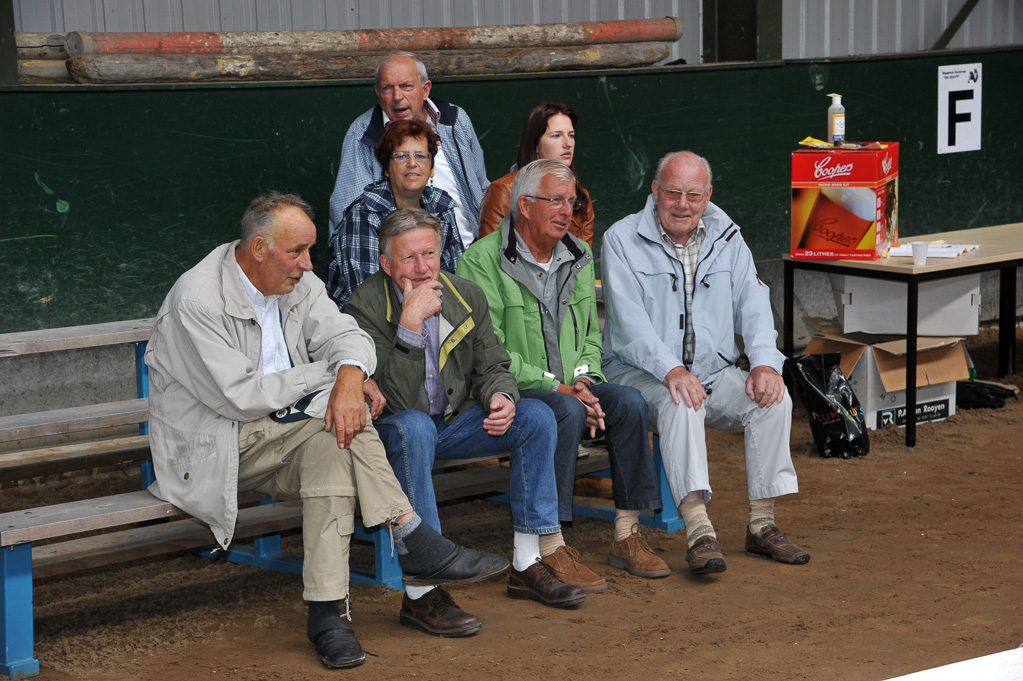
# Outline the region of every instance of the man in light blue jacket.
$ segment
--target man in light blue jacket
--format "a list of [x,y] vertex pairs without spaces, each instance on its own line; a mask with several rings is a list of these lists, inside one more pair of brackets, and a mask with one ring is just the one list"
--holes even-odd
[[[605,233],[602,243],[602,272],[606,311],[604,372],[609,380],[638,388],[649,405],[651,427],[659,434],[663,464],[686,528],[688,568],[697,575],[725,571],[726,563],[705,506],[711,497],[704,426],[725,430],[745,429],[745,453],[750,509],[745,544],[746,551],[790,564],[806,564],[811,556],[788,540],[774,524],[774,498],[799,491],[789,448],[792,405],[781,376],[783,355],[778,351],[768,288],[759,280],[752,255],[736,225],[710,200],[712,172],[708,161],[690,151],[670,153],[661,160],[644,210],[619,221]],[[734,336],[741,336],[751,369],[748,373],[737,367],[740,353]]]

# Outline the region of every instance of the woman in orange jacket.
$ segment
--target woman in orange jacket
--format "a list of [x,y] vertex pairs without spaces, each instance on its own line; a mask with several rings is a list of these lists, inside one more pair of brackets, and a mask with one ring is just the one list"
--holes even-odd
[[[491,183],[481,203],[479,236],[480,238],[496,230],[509,210],[511,188],[518,169],[537,159],[544,158],[562,162],[574,170],[575,132],[578,116],[572,108],[562,103],[549,102],[539,104],[532,109],[527,116],[520,138],[517,161],[513,171]],[[592,247],[593,239],[594,213],[589,195],[577,181],[577,197],[582,206],[574,213],[569,231]]]

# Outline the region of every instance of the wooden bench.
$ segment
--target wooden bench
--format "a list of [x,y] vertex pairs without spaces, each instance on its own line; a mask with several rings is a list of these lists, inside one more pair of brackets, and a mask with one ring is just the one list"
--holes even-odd
[[[47,473],[87,468],[95,464],[108,463],[118,460],[142,460],[148,457],[148,399],[148,372],[142,358],[152,330],[152,318],[119,322],[12,333],[0,335],[0,359],[126,344],[134,344],[136,384],[136,398],[108,403],[73,407],[0,417],[0,444],[64,434],[135,424],[139,424],[139,436],[135,438],[112,438],[85,443],[74,443],[0,454],[0,480],[10,480]],[[152,480],[152,470],[148,462],[143,465],[143,476],[147,483]]]
[[[206,525],[144,491],[0,514],[0,638],[4,643],[0,671],[16,679],[38,674],[38,661],[33,656],[33,579],[188,549],[214,558],[286,572],[301,572],[301,557],[282,553],[279,532],[301,526],[301,505],[297,502],[262,504],[254,492],[240,495],[239,504],[257,503],[240,509],[236,539],[253,538],[253,546],[209,547],[212,537]],[[111,403],[0,417],[0,443],[120,425],[140,424],[140,435],[0,454],[0,480],[82,468],[116,460],[141,460],[143,487],[154,480],[148,445],[148,371],[143,359],[153,320],[133,321],[0,335],[0,358],[133,342],[135,350],[137,398]],[[510,472],[499,465],[472,466],[493,457],[439,462],[434,473],[438,503],[481,495],[506,501]],[[351,568],[351,582],[402,588],[401,571],[386,532],[378,527],[367,530],[357,523],[354,537],[373,544],[373,569]],[[594,447],[590,456],[577,462],[577,474],[606,474],[609,467],[606,449]],[[643,523],[671,531],[682,526],[672,508],[642,517]],[[576,514],[613,519],[613,504],[595,500],[576,504]],[[671,498],[658,456],[656,460],[663,495]],[[33,542],[63,540],[33,548]],[[151,521],[167,521],[154,525],[137,526]]]

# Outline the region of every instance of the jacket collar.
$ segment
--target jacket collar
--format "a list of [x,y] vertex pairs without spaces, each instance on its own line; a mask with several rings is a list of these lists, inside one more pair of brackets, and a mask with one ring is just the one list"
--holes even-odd
[[[444,287],[444,294],[442,300],[441,316],[453,324],[459,323],[472,313],[472,309],[447,273],[442,270],[439,274],[440,280]],[[398,326],[403,307],[396,290],[396,285],[391,277],[380,270],[382,276],[385,300],[385,314],[387,321],[395,327]]]
[[[499,227],[501,234],[501,255],[514,265],[520,257],[520,249],[528,248],[521,239],[511,224],[511,217],[509,213],[502,221]],[[576,237],[567,231],[560,241],[568,250],[572,258],[572,264],[574,265],[589,255],[586,248],[582,246],[582,242]]]
[[[389,179],[382,177],[364,188],[365,206],[372,212],[387,215],[398,207]],[[428,185],[424,190],[419,204],[431,214],[438,217],[442,214],[454,210],[454,200],[447,192],[433,185]]]
[[[384,126],[384,118],[382,109],[378,103],[372,110],[368,126],[361,139],[362,144],[375,149]],[[434,105],[439,115],[437,125],[452,127],[457,119],[458,111],[457,107],[443,100],[431,96],[428,100]]]
[[[740,230],[731,220],[726,213],[712,202],[708,202],[702,218],[707,231],[705,245],[714,245],[722,235],[728,242]],[[655,217],[656,205],[652,193],[647,198],[647,202],[640,216],[637,232],[639,236],[662,247],[668,255],[674,258],[674,251],[661,237],[661,233]],[[701,257],[701,261],[705,258]]]

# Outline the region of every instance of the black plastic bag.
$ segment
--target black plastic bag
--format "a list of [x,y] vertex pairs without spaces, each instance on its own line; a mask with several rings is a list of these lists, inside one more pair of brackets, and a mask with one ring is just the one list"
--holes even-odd
[[869,452],[869,438],[862,409],[839,366],[840,353],[806,355],[787,360],[786,363],[802,401],[809,413],[811,429],[817,450],[824,457],[850,458],[865,455]]

